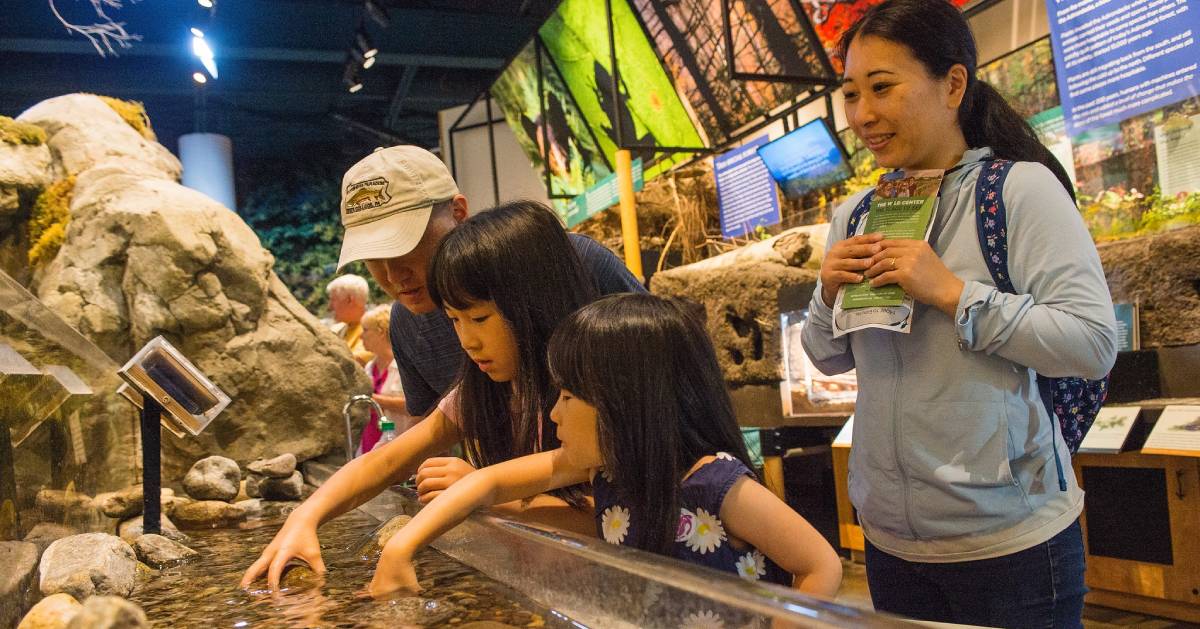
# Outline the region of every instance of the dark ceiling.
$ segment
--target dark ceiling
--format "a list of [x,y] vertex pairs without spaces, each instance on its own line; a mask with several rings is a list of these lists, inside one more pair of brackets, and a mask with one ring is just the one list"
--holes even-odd
[[[438,144],[437,110],[469,102],[491,83],[508,59],[524,45],[554,8],[555,0],[455,0],[431,2],[375,1],[386,7],[391,24],[384,29],[365,15],[363,0],[220,0],[205,30],[216,51],[220,77],[199,91],[191,79],[194,59],[190,53],[189,27],[205,20],[195,0],[125,0],[122,9],[105,8],[111,17],[142,38],[114,56],[101,57],[83,36],[67,31],[54,16],[48,0],[5,1],[4,19],[0,20],[0,114],[14,116],[43,99],[80,90],[144,102],[161,142],[177,153],[177,136],[198,130],[226,134],[233,139],[236,159],[254,162],[305,158],[305,151],[334,150],[349,158],[384,143],[413,143],[432,148]],[[341,77],[358,25],[364,24],[380,55],[374,67],[362,73],[364,89],[350,95]],[[53,0],[63,16],[78,24],[94,23],[93,0]]]

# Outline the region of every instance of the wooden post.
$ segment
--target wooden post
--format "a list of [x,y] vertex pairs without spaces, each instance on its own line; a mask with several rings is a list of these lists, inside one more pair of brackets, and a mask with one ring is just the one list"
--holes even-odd
[[615,158],[619,198],[619,202],[625,262],[630,272],[640,280],[644,280],[641,258],[640,241],[638,232],[631,152],[627,149],[618,149]]

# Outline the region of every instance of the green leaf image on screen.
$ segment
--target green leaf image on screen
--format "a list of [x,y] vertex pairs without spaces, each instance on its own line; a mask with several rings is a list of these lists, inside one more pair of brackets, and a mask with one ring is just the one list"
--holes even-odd
[[[621,118],[625,144],[683,147],[703,146],[703,142],[669,78],[663,69],[638,20],[625,0],[612,0],[613,20],[620,78]],[[582,115],[588,122],[605,156],[612,156],[617,149],[615,116],[617,109],[611,89],[612,70],[605,18],[605,0],[565,0],[538,31]],[[656,156],[653,150],[638,150],[633,153],[648,165],[645,174],[647,180],[677,163],[689,158],[691,154],[673,154],[650,166]]]
[[575,195],[581,194],[611,172],[609,165],[551,60],[543,54],[541,84],[544,101],[539,103],[539,88],[537,42],[532,40],[513,60],[491,87],[491,94],[501,109],[510,128],[534,167],[544,179],[546,173],[545,152],[549,156],[550,190],[552,194]]

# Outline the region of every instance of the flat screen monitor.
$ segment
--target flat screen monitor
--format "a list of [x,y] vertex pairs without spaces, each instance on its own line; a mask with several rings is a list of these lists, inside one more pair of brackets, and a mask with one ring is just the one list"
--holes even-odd
[[852,173],[841,146],[823,119],[816,119],[757,149],[758,153],[768,170],[781,187],[786,197],[797,198],[810,191],[831,186],[851,177]]

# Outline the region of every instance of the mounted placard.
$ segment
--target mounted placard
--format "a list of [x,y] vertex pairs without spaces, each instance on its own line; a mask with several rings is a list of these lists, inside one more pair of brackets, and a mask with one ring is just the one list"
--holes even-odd
[[117,391],[142,409],[141,396],[148,395],[158,402],[166,412],[162,416],[162,424],[181,438],[185,431],[196,436],[231,402],[230,398],[214,384],[194,365],[194,364],[160,335],[151,340],[117,372],[133,390],[122,387]]

